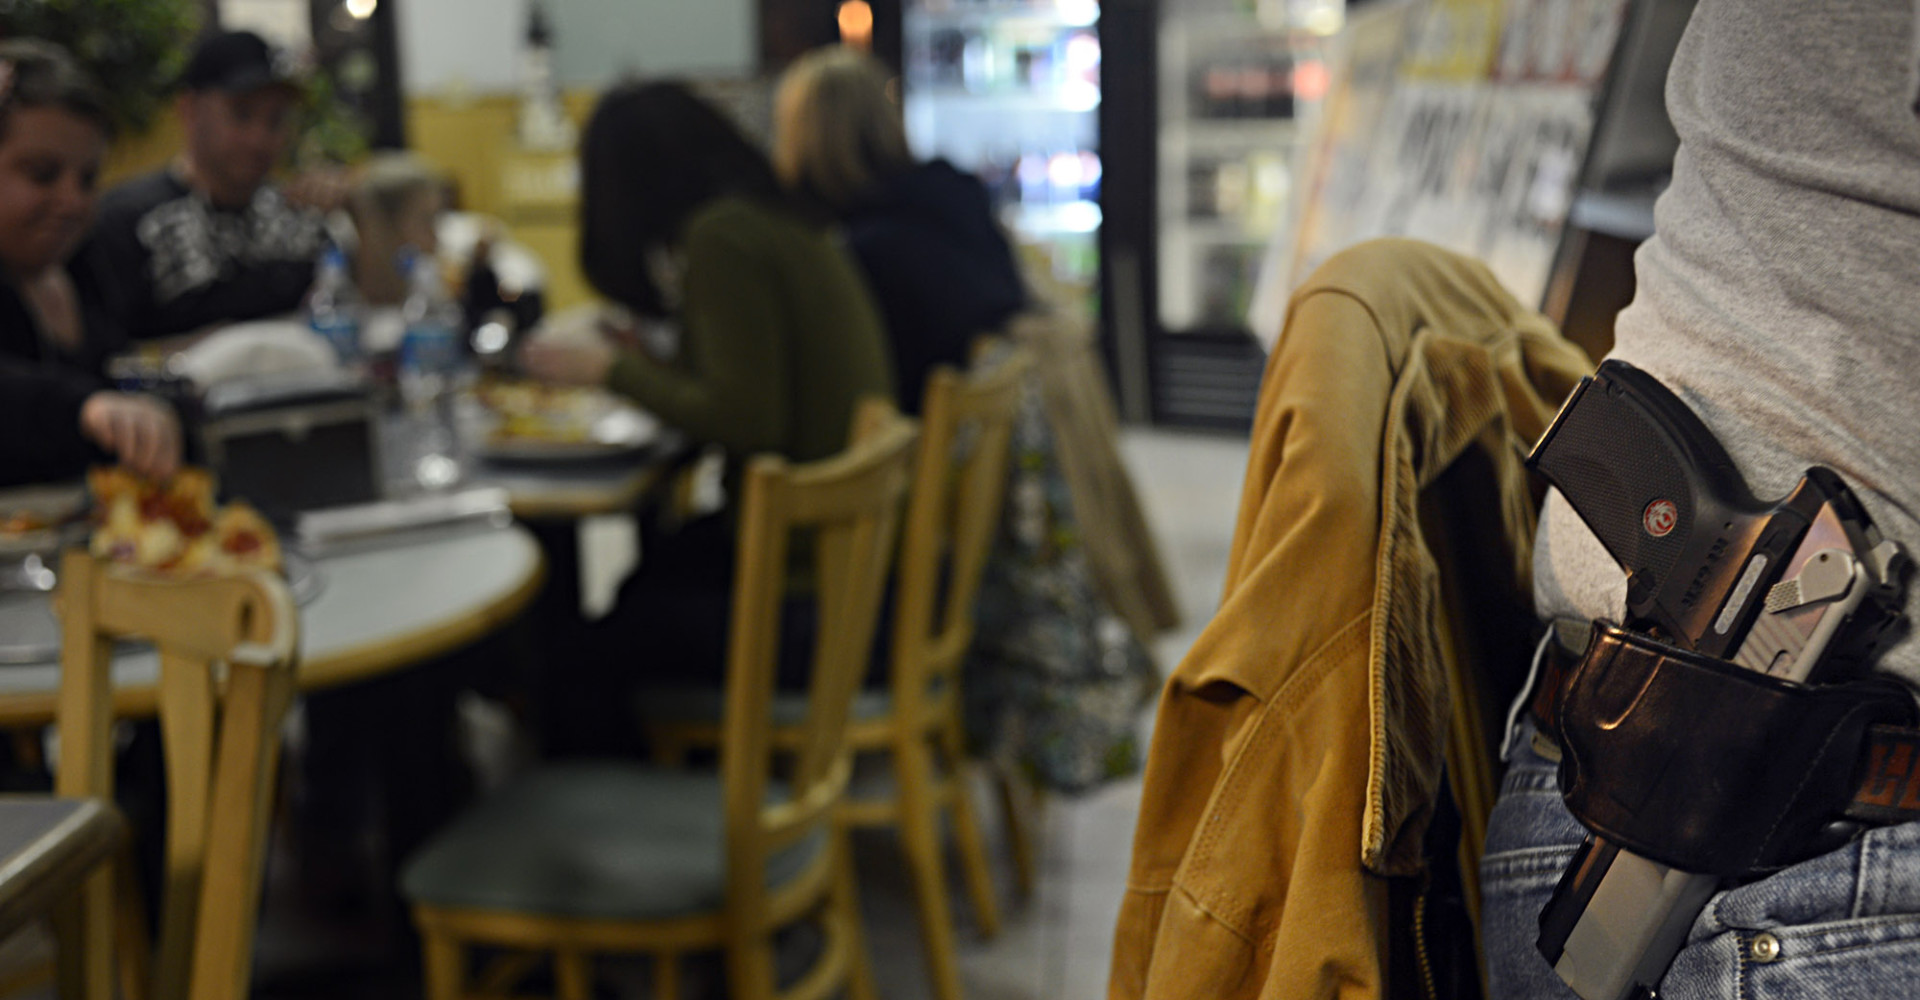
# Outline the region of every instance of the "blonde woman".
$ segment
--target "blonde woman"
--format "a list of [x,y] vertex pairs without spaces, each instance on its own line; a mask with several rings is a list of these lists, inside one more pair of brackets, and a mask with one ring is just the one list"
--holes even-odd
[[926,372],[938,363],[964,364],[968,343],[977,335],[1000,327],[1027,299],[1008,243],[994,220],[985,189],[978,180],[942,160],[916,162],[909,152],[898,103],[893,99],[886,69],[871,56],[842,46],[818,50],[796,61],[783,77],[776,100],[775,170],[794,195],[839,222],[881,309],[893,347],[895,381],[904,409],[917,413]]

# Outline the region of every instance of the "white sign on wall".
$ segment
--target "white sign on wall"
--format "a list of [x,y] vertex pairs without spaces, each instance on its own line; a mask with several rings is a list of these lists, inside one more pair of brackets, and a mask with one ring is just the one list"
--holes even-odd
[[[628,71],[648,75],[745,76],[753,74],[757,58],[757,10],[753,0],[546,0],[546,11],[554,33],[553,76],[563,88],[601,88]],[[458,89],[478,93],[509,93],[517,89],[521,49],[528,21],[528,0],[403,0],[397,10],[403,88],[410,94]]]
[[275,45],[296,53],[303,52],[311,47],[312,41],[308,0],[219,0],[218,8],[220,24],[223,29],[252,31]]

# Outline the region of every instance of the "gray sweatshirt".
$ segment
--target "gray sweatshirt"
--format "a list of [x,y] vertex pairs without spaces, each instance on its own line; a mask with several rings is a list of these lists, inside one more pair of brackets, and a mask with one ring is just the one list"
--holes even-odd
[[[1701,0],[1668,74],[1666,101],[1681,142],[1671,186],[1655,205],[1656,234],[1636,254],[1637,296],[1617,320],[1615,357],[1634,363],[1674,389],[1719,437],[1759,497],[1782,497],[1814,463],[1832,467],[1854,488],[1881,529],[1920,556],[1920,194],[1920,123],[1915,116],[1915,0]],[[1536,602],[1543,616],[1621,617],[1625,588],[1623,575],[1561,497],[1553,493],[1543,514],[1535,557]],[[1909,638],[1888,652],[1883,667],[1920,684],[1920,639]],[[1915,581],[1907,614],[1920,612],[1920,581]]]

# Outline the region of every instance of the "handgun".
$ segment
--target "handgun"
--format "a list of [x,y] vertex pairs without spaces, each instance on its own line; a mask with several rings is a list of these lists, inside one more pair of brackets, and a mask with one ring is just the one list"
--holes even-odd
[[[1622,361],[1608,360],[1578,385],[1527,459],[1563,496],[1628,576],[1625,628],[1786,680],[1823,683],[1866,670],[1900,613],[1909,560],[1900,544],[1883,538],[1841,476],[1824,467],[1812,467],[1784,499],[1757,500],[1720,443],[1685,403],[1654,378]],[[1590,835],[1578,851],[1541,916],[1538,947],[1559,974],[1584,1000],[1651,998],[1701,909],[1721,883],[1717,877],[1674,870]]]

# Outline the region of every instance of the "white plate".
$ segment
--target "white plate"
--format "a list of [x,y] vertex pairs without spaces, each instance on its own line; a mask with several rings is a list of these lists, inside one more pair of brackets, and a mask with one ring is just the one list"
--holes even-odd
[[610,458],[633,454],[646,449],[659,439],[661,428],[657,418],[609,394],[601,394],[593,401],[594,415],[590,415],[586,438],[579,440],[550,440],[533,437],[495,437],[499,419],[488,410],[479,421],[471,450],[476,457],[484,460],[510,462],[568,462]]
[[[0,522],[21,512],[58,523],[68,521],[84,507],[87,497],[84,485],[73,484],[54,486],[33,486],[0,490]],[[13,560],[32,554],[46,555],[58,550],[62,542],[62,531],[57,527],[17,533],[0,532],[0,560]]]

